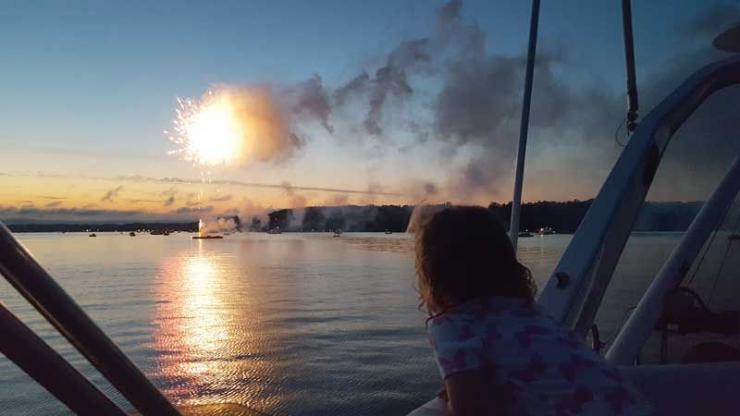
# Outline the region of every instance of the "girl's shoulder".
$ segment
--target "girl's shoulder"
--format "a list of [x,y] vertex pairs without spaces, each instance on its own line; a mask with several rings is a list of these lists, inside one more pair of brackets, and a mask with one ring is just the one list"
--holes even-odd
[[544,337],[553,337],[557,335],[558,329],[557,325],[543,314],[534,306],[518,299],[497,297],[490,297],[465,303],[431,319],[428,326],[429,339],[437,357],[443,377],[459,371],[507,362],[514,363],[527,360],[526,348],[535,340]]
[[558,328],[557,324],[538,309],[537,305],[532,305],[521,299],[494,296],[474,300],[457,306],[429,320],[430,332],[444,331],[461,327],[477,327],[498,324],[507,332],[516,331],[519,327],[538,326],[554,330]]
[[559,350],[563,353],[584,348],[571,332],[544,313],[536,306],[516,298],[490,297],[466,303],[431,319],[428,326],[428,335],[433,346],[441,344],[449,349],[454,349],[464,346],[470,348],[474,342],[477,347],[487,350],[489,354],[520,355],[525,350],[544,350],[543,352]]

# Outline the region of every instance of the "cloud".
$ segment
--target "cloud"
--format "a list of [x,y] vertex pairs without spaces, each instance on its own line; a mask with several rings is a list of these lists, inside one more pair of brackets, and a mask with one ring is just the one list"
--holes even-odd
[[197,206],[201,204],[201,201],[200,194],[196,192],[191,192],[193,193],[188,193],[186,197],[187,197],[185,204],[186,206],[190,207]]
[[[721,5],[717,5],[709,9],[704,13],[699,15],[687,25],[687,30],[683,32],[688,36],[699,36],[712,38],[720,33],[734,24],[740,23],[740,6],[732,4],[725,4]],[[678,30],[682,31],[683,28],[679,27]]]
[[[462,17],[463,1],[451,0],[442,5],[426,34],[398,42],[373,66],[368,65],[334,86],[325,84],[320,74],[291,85],[223,86],[223,93],[237,101],[236,107],[246,111],[263,104],[269,109],[259,114],[269,126],[277,125],[277,140],[269,140],[255,159],[272,162],[292,157],[311,141],[299,127],[314,122],[319,133],[328,132],[336,140],[356,137],[379,154],[395,146],[406,154],[421,148],[448,152],[439,158],[444,176],[401,184],[397,193],[375,184],[365,189],[349,189],[281,183],[260,183],[231,180],[202,181],[188,178],[131,176],[98,179],[163,184],[171,187],[161,197],[175,197],[175,186],[188,183],[203,186],[232,186],[281,190],[292,197],[314,191],[338,194],[335,198],[372,201],[377,196],[453,198],[460,201],[480,201],[484,198],[508,198],[518,134],[525,61],[525,52],[504,55],[491,52],[486,35],[476,23]],[[576,88],[559,75],[578,63],[542,44],[536,61],[528,156],[541,162],[560,161],[558,178],[539,176],[538,181],[564,181],[568,178],[594,177],[596,187],[620,150],[614,140],[614,130],[625,114],[623,94],[581,84]],[[740,117],[735,116],[740,103],[736,89],[711,98],[678,133],[670,148],[674,170],[691,165],[714,169],[716,159],[722,161],[740,152],[740,141],[731,139],[740,126]],[[710,49],[710,40],[720,29],[740,20],[738,6],[718,6],[676,28],[693,40],[682,44],[682,51],[657,67],[656,71],[638,73],[642,115],[701,65],[725,56]],[[190,196],[185,204],[190,207],[200,204]],[[538,167],[528,164],[528,175]],[[402,118],[412,113],[413,121]],[[404,142],[403,134],[413,138]],[[212,93],[220,94],[218,85]]]
[[[278,183],[274,184],[222,179],[213,179],[206,181],[197,179],[174,177],[154,177],[139,175],[99,176],[88,176],[84,175],[80,176],[46,172],[33,174],[12,172],[0,172],[0,176],[5,176],[26,177],[30,176],[94,180],[139,183],[146,183],[170,185],[177,184],[182,184],[204,186],[222,186],[227,185],[240,187],[272,189],[285,189],[284,183]],[[365,190],[315,186],[291,185],[292,189],[298,191],[313,191],[330,193],[353,194],[365,194],[369,192]],[[402,196],[402,193],[389,191],[375,192],[376,195],[393,196]],[[160,193],[160,196],[176,195],[176,191],[174,185],[172,187]],[[191,198],[198,196],[195,192]]]
[[114,198],[118,196],[118,194],[122,191],[124,187],[120,185],[108,191],[107,191],[101,199],[100,201],[103,202],[113,202]]
[[205,206],[193,207],[181,207],[176,209],[172,211],[172,213],[179,214],[190,214],[197,215],[208,214],[214,211],[214,207],[209,205]]
[[163,203],[164,206],[167,207],[172,206],[175,202],[176,201],[174,196],[168,196]]
[[156,161],[166,160],[166,156],[159,154],[138,151],[129,147],[113,148],[105,148],[98,142],[91,142],[84,146],[76,148],[71,148],[68,146],[47,146],[23,142],[21,143],[4,143],[3,148],[9,150],[16,150],[40,154],[47,154],[55,156],[64,155],[76,156],[97,159],[102,157],[109,158],[117,158],[130,160],[132,158]]
[[[293,208],[304,208],[307,204],[307,198],[304,196],[296,193],[294,188],[289,181],[285,181],[280,185],[284,188],[285,193],[290,199],[289,206]],[[302,212],[299,214],[302,215]]]
[[[116,209],[97,209],[93,203],[78,207],[61,207],[53,202],[40,207],[30,203],[18,207],[0,205],[0,220],[10,224],[48,222],[68,223],[81,222],[104,222],[191,221],[203,215],[220,215],[232,212],[232,209],[221,211],[210,205],[194,207],[180,207],[167,212],[159,212],[146,210]],[[264,209],[249,203],[242,212],[252,214],[264,213]]]
[[[401,98],[404,105],[412,106],[419,98],[415,96],[414,81],[433,76],[440,89],[431,92],[431,118],[428,123],[420,121],[410,126],[411,133],[420,139],[410,147],[436,143],[455,157],[445,157],[451,164],[441,192],[462,202],[506,195],[511,186],[519,124],[526,58],[524,53],[508,56],[488,52],[485,35],[476,24],[464,20],[461,15],[462,2],[452,0],[438,9],[436,25],[427,37],[402,42],[390,53],[384,66],[398,77],[396,85],[403,86],[395,96]],[[581,85],[576,89],[558,78],[558,70],[571,64],[562,53],[540,46],[536,62],[530,125],[529,156],[564,157],[558,148],[583,149],[581,157],[589,159],[588,169],[608,169],[619,150],[614,141],[614,130],[625,114],[623,94],[606,94],[603,89]],[[740,154],[740,141],[728,139],[740,128],[740,119],[737,115],[740,99],[736,92],[727,91],[710,98],[679,132],[670,147],[672,161],[661,169],[679,172],[691,166],[712,170],[716,160],[722,161],[719,166],[726,166],[728,155]],[[719,7],[693,19],[688,25],[700,47],[686,49],[675,55],[655,73],[639,74],[643,114],[702,65],[720,59],[723,55],[711,49],[711,39],[721,28],[740,21],[738,7]],[[371,134],[383,132],[381,110],[389,93],[381,92],[378,99],[369,101],[365,126]],[[365,77],[361,74],[343,87],[341,97],[345,101],[353,94],[372,94],[371,86],[377,86],[377,77]],[[563,177],[584,175],[585,164],[569,164],[562,162]],[[702,173],[700,178],[688,179],[675,188],[688,187],[713,176]],[[606,172],[588,172],[590,176],[599,177]],[[547,141],[532,141],[538,137],[547,137]]]
[[369,76],[366,72],[362,72],[351,80],[335,90],[333,94],[334,103],[339,106],[344,106],[350,98],[360,94],[364,94],[367,90],[367,86],[370,80]]
[[213,197],[209,198],[209,201],[212,202],[223,202],[230,201],[233,199],[233,195],[229,194],[225,194],[217,197]]
[[176,186],[172,186],[167,189],[159,193],[160,196],[164,196],[171,197],[176,196],[177,192],[177,190]]
[[[199,180],[174,177],[167,177],[159,178],[136,175],[131,176],[118,176],[111,178],[97,178],[99,179],[137,182],[135,183],[186,184],[192,184],[212,186],[217,186],[230,185],[244,187],[275,189],[281,189],[285,190],[286,186],[285,184],[288,183],[292,190],[303,191],[313,191],[334,193],[355,194],[365,194],[369,191],[362,190],[313,186],[303,186],[293,185],[288,182],[277,184],[271,184],[241,181],[235,180],[222,180],[214,179],[206,182]],[[400,193],[386,191],[382,192],[376,192],[377,195],[396,196],[400,196]]]
[[291,183],[287,181],[283,181],[280,186],[284,189],[285,193],[290,196],[294,194],[294,189]]
[[331,111],[328,93],[322,84],[321,76],[315,75],[291,89],[295,96],[295,101],[292,106],[292,112],[300,116],[304,115],[308,116],[319,121],[328,133],[333,133],[334,129],[329,120]]
[[323,205],[330,206],[339,206],[348,204],[349,200],[349,196],[347,195],[334,195],[326,201],[325,201]]
[[431,182],[428,182],[424,184],[423,189],[424,187],[424,192],[428,195],[436,195],[439,191],[437,185]]
[[133,210],[118,210],[98,209],[91,207],[74,207],[70,208],[50,207],[46,207],[40,208],[30,204],[19,207],[4,206],[0,205],[0,218],[7,223],[57,222],[73,222],[88,221],[99,222],[122,221],[152,221],[168,219],[173,221],[178,217],[168,216],[152,212]]
[[[526,61],[524,55],[506,56],[487,53],[484,33],[476,24],[464,21],[461,15],[462,2],[453,0],[438,9],[436,22],[427,36],[404,40],[398,43],[385,57],[382,64],[374,71],[364,70],[333,91],[334,113],[339,107],[352,106],[365,116],[359,123],[363,131],[371,137],[383,136],[386,130],[399,134],[399,124],[413,139],[413,143],[399,143],[398,149],[407,153],[418,147],[434,144],[455,154],[460,150],[469,149],[467,162],[453,166],[443,190],[436,188],[436,193],[445,192],[467,200],[478,194],[491,195],[510,173],[516,141],[516,128],[520,116],[524,66]],[[555,78],[555,67],[563,61],[559,55],[541,48],[536,65],[536,97],[532,108],[531,128],[550,129],[568,125],[567,119],[575,114],[573,102],[580,104],[579,98]],[[398,115],[414,111],[418,114],[428,114],[432,118],[404,120]],[[417,81],[433,87],[418,91],[413,87]],[[386,118],[390,106],[399,106]],[[377,193],[367,192],[370,197]]]
[[366,116],[362,124],[367,133],[374,136],[382,134],[382,120],[383,110],[389,97],[402,98],[410,96],[413,90],[408,81],[407,75],[408,71],[415,70],[417,66],[429,61],[428,39],[414,39],[401,42],[395,49],[388,54],[385,64],[376,70],[372,77],[364,71],[336,89],[333,95],[336,105],[343,105],[350,99],[365,99],[367,104]]

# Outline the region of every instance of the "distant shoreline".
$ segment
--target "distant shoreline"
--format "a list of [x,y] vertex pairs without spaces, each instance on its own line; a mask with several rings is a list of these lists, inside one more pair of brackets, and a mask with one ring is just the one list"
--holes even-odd
[[[318,232],[340,230],[347,232],[405,232],[414,206],[408,205],[345,205],[324,207],[308,207],[297,209],[280,209],[267,213],[265,217],[240,218],[232,215],[217,218],[234,219],[238,230],[251,231],[279,230],[285,232]],[[28,233],[39,232],[128,232],[175,231],[198,232],[199,221],[157,221],[85,222],[41,221],[13,219],[7,225],[11,231]],[[541,228],[548,227],[561,234],[574,233],[593,200],[575,201],[543,201],[523,204],[521,214],[521,229],[535,232]],[[645,202],[634,226],[634,231],[679,232],[686,229],[702,205],[700,201],[686,202]],[[492,203],[488,208],[503,224],[507,226],[512,205]]]
[[130,232],[173,231],[198,232],[198,221],[195,222],[174,222],[170,223],[162,222],[156,222],[148,223],[144,222],[136,223],[99,223],[95,224],[73,223],[50,223],[8,224],[7,226],[13,233],[76,232]]

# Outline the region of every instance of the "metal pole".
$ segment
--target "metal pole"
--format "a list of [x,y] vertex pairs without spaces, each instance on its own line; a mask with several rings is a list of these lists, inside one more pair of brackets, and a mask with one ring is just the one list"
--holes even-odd
[[22,295],[96,368],[97,368],[142,415],[179,415],[178,411],[146,377],[46,271],[37,263],[33,257],[12,235],[13,234],[0,222],[0,272],[15,288]]
[[627,124],[628,131],[634,131],[637,123],[639,105],[638,102],[638,95],[636,83],[636,78],[634,54],[634,46],[632,26],[631,7],[631,0],[622,0],[622,6],[623,28],[623,34],[625,50],[625,57],[627,81],[627,99],[628,103]]
[[87,415],[94,416],[100,415],[127,416],[125,413],[37,335],[0,303],[0,352],[20,368],[75,413],[83,416]]
[[738,156],[720,184],[703,206],[692,222],[681,241],[654,279],[608,351],[606,359],[614,365],[628,364],[635,358],[650,335],[658,318],[662,312],[666,294],[680,285],[690,267],[708,239],[725,217],[740,189],[740,158]]
[[522,189],[523,183],[524,167],[530,110],[534,68],[536,51],[538,21],[540,4],[540,0],[533,0],[532,5],[532,11],[530,25],[529,40],[525,79],[525,83],[518,149],[515,173],[514,193],[512,203],[510,222],[510,239],[516,251],[519,229]]

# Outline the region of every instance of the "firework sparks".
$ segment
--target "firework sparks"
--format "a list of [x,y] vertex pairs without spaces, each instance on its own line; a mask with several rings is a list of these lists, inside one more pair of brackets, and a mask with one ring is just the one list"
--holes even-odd
[[287,117],[275,101],[269,89],[222,88],[215,90],[209,90],[199,99],[178,99],[172,132],[167,133],[170,140],[178,148],[171,152],[197,165],[208,167],[212,166],[242,164],[252,161],[273,161],[290,155],[293,149],[301,144],[291,132],[287,123]]
[[176,117],[174,121],[174,134],[168,138],[179,147],[173,152],[181,154],[184,159],[200,165],[210,166],[231,163],[241,155],[245,132],[243,124],[237,117],[233,104],[226,94],[215,94],[210,90],[200,101],[178,98],[177,102]]

